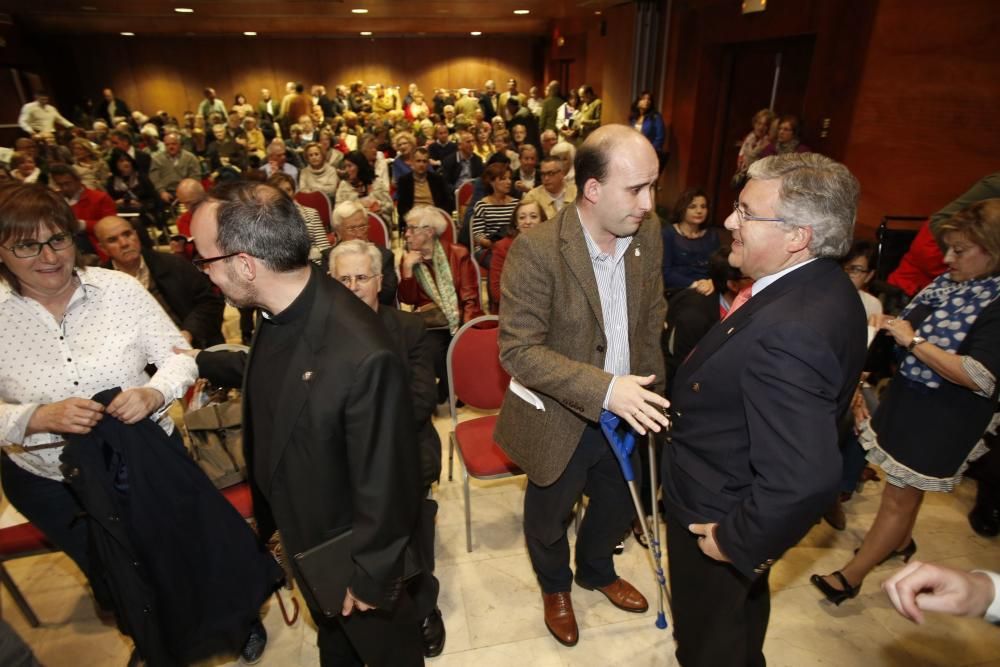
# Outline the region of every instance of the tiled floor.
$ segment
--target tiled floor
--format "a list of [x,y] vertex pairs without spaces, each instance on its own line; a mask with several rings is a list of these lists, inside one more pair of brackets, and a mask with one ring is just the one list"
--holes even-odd
[[[428,663],[442,667],[518,667],[627,665],[633,667],[676,664],[670,632],[654,628],[655,610],[638,617],[612,608],[599,593],[574,588],[573,597],[581,632],[580,644],[570,649],[557,644],[543,627],[540,595],[529,564],[520,526],[524,478],[472,484],[474,552],[466,554],[460,474],[456,463],[456,480],[442,483],[436,493],[439,502],[437,572],[442,584],[440,604],[449,633],[445,653]],[[871,522],[878,505],[880,486],[870,483],[848,505],[849,529],[839,533],[820,523],[776,565],[772,574],[773,612],[765,652],[771,666],[844,665],[849,666],[1000,665],[1000,632],[979,620],[931,616],[925,626],[915,626],[897,615],[878,586],[899,563],[880,567],[867,579],[860,597],[837,608],[827,604],[807,582],[811,572],[829,572],[845,562]],[[49,666],[96,667],[125,664],[131,649],[129,641],[96,619],[81,576],[62,555],[47,555],[10,562],[8,568],[43,622],[41,628],[30,629],[5,590],[2,594],[4,616],[31,645],[42,663]],[[969,482],[952,495],[929,495],[915,530],[920,558],[966,568],[1000,568],[1000,541],[975,537],[965,519],[975,487]],[[315,633],[307,617],[287,628],[273,599],[265,610],[265,621],[271,640],[261,665],[318,665]],[[643,551],[631,539],[617,564],[620,573],[649,596],[655,591]],[[438,427],[446,437],[449,420],[438,419]]]

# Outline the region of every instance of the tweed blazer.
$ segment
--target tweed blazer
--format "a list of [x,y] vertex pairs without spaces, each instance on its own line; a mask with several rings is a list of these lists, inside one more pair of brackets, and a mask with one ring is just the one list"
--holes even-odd
[[[612,375],[603,370],[607,342],[598,287],[576,206],[569,205],[552,220],[518,236],[511,247],[502,276],[499,342],[501,363],[511,376],[540,397],[546,409],[540,411],[508,389],[503,402],[494,435],[496,442],[536,485],[547,486],[558,480],[576,448],[587,424],[597,423]],[[659,342],[666,311],[661,272],[662,245],[659,221],[653,214],[644,221],[624,254],[631,372],[638,375],[657,374],[653,390],[663,394],[663,360]]]

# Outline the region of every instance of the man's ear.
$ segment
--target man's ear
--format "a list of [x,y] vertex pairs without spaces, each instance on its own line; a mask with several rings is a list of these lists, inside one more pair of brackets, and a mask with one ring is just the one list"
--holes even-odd
[[796,227],[788,232],[786,248],[790,253],[796,253],[808,249],[811,241],[813,231],[811,227]]
[[589,178],[584,185],[584,189],[583,193],[586,200],[592,204],[596,204],[599,198],[601,190],[601,184],[596,178]]
[[237,272],[244,280],[252,281],[255,279],[258,268],[256,265],[256,259],[250,255],[242,254],[242,253],[233,258],[237,266]]

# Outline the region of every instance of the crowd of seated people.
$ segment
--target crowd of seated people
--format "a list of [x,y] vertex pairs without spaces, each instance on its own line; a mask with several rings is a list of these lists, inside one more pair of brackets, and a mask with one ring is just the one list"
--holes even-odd
[[[485,312],[500,312],[503,262],[516,237],[554,217],[577,199],[573,160],[577,146],[601,123],[601,101],[588,85],[561,96],[557,82],[548,84],[544,99],[519,93],[514,79],[500,95],[490,80],[482,92],[437,90],[429,98],[413,84],[404,96],[394,86],[337,85],[329,96],[323,86],[290,85],[280,101],[264,90],[255,106],[239,93],[229,109],[210,87],[195,112],[184,112],[181,122],[160,111],[148,117],[105,90],[105,116],[64,124],[52,116],[53,126],[18,139],[3,174],[23,184],[44,183],[64,199],[83,226],[74,231],[77,248],[106,267],[133,275],[152,293],[185,340],[199,347],[220,340],[221,300],[200,274],[183,273],[197,305],[175,298],[177,275],[170,279],[138,228],[118,216],[138,213],[150,220],[181,214],[174,222],[182,239],[190,236],[190,210],[212,186],[230,180],[260,180],[287,194],[320,193],[328,199],[329,227],[318,210],[295,202],[312,244],[311,261],[333,272],[360,295],[372,279],[372,307],[411,310],[423,321],[439,404],[448,398],[446,353],[459,327]],[[840,603],[855,596],[870,568],[885,558],[909,557],[916,548],[911,533],[924,490],[951,490],[973,453],[979,455],[980,397],[996,394],[994,344],[978,343],[968,356],[957,342],[951,351],[970,358],[960,369],[917,357],[900,367],[900,374],[933,371],[935,385],[911,379],[932,391],[947,386],[979,419],[963,453],[935,463],[932,476],[952,479],[944,489],[884,465],[893,486],[883,500],[885,508],[857,557],[838,572],[812,580],[829,600]],[[728,266],[718,229],[710,224],[709,195],[695,188],[683,192],[663,226],[663,280],[671,305],[665,347],[669,378],[708,328],[724,317],[750,282]],[[996,204],[976,210],[936,233],[950,248],[952,279],[947,288],[957,294],[996,272]],[[912,353],[913,345],[934,345],[917,336],[920,311],[908,310],[901,319],[881,315],[878,299],[867,291],[875,261],[872,247],[856,245],[844,263],[875,326]],[[857,482],[865,451],[875,463],[891,462],[896,445],[885,435],[895,415],[856,404],[854,432],[844,445],[855,456],[845,465],[844,496]],[[744,175],[752,162],[769,155],[809,151],[798,137],[799,119],[761,110],[740,149],[737,176]],[[651,107],[651,94],[643,93],[634,105],[631,123],[664,155],[662,120]],[[381,219],[404,242],[398,261],[390,246],[378,248],[380,262],[367,244],[373,216]],[[986,248],[982,264],[962,275],[955,254],[972,246]],[[982,305],[983,325],[995,328],[992,302]],[[364,270],[345,269],[352,254],[363,258]],[[915,399],[890,393],[888,405],[904,404]],[[339,242],[355,244],[328,259]],[[489,276],[485,300],[479,275]],[[469,194],[460,201],[459,189],[469,184]],[[245,341],[253,321],[244,317]],[[989,289],[998,289],[993,277],[985,279]],[[202,313],[195,327],[189,313]],[[932,304],[932,294],[917,298]]]

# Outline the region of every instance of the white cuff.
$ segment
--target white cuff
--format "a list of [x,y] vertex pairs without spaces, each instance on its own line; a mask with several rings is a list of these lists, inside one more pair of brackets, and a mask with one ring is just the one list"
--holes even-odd
[[604,400],[602,407],[605,411],[609,409],[609,404],[611,396],[615,383],[619,376],[613,376],[609,384]]
[[996,624],[1000,623],[1000,574],[994,572],[982,570],[973,570],[973,572],[985,574],[991,579],[993,586],[993,599],[984,616],[985,621]]

